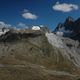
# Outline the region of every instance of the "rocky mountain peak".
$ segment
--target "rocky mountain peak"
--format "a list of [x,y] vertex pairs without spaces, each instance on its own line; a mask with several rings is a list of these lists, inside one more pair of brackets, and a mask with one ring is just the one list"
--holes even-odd
[[[66,19],[64,22],[59,24],[54,31],[56,34],[59,30],[59,32],[63,32],[63,36],[71,38],[70,37],[76,38],[75,37],[79,38],[78,37],[78,34],[80,34],[80,18],[79,18],[76,20],[75,20],[71,17],[70,16],[67,18]],[[79,39],[78,38],[78,40],[79,40]]]
[[71,22],[71,21],[74,22],[74,19],[70,16],[69,15],[66,19],[66,21]]
[[61,30],[63,26],[62,23],[59,23],[56,28],[55,31],[56,33],[56,31],[60,31]]

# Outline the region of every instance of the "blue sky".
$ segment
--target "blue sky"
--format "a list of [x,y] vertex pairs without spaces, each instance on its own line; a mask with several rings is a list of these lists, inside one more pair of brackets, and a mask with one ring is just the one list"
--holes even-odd
[[59,22],[63,22],[66,18],[66,17],[71,16],[75,19],[79,18],[80,16],[80,0],[0,0],[0,21],[2,21],[8,23],[12,25],[17,25],[19,23],[23,23],[29,25],[45,25],[49,26],[50,29],[54,29],[57,25]]

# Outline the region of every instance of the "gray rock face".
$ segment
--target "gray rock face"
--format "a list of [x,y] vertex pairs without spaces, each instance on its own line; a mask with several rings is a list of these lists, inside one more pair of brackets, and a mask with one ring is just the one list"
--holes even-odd
[[64,57],[65,58],[66,57],[71,61],[77,66],[80,67],[80,45],[79,41],[76,41],[69,38],[66,38],[58,36],[53,33],[46,33],[46,37],[48,38],[49,43],[56,47],[60,49],[60,48],[63,49],[64,53],[63,51],[62,54]]

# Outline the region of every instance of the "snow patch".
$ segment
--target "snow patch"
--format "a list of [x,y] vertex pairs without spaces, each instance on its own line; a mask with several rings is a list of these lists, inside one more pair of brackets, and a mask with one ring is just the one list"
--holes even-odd
[[33,25],[32,30],[40,30],[40,27],[38,26],[34,26]]
[[4,30],[3,32],[1,28],[0,31],[0,36],[4,34],[10,30],[8,29],[4,29]]
[[[61,54],[64,58],[65,59],[66,58],[72,62],[75,66],[80,67],[80,54],[76,52],[75,48],[73,46],[73,49],[71,49],[68,47],[67,47],[65,43],[63,43],[62,39],[65,39],[62,37],[58,36],[53,33],[47,33],[45,34],[50,44],[52,44],[52,46],[54,46],[60,49],[61,48],[62,49],[62,53]],[[58,55],[58,54],[57,53],[57,55]]]
[[46,33],[46,36],[50,44],[51,44],[56,47],[60,48],[64,48],[64,45],[62,41],[59,36],[57,36],[53,33]]

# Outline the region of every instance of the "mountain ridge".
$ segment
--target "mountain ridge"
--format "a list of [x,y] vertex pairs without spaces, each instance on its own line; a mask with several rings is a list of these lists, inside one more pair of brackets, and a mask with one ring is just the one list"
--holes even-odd
[[[5,80],[24,80],[58,80],[79,80],[80,78],[80,43],[78,39],[76,40],[69,37],[60,36],[54,33],[54,32],[52,33],[45,29],[43,30],[15,30],[11,29],[11,30],[0,36],[0,71],[1,71],[0,75],[0,79]],[[7,77],[8,75],[8,79]],[[45,30],[47,31],[44,31]]]

